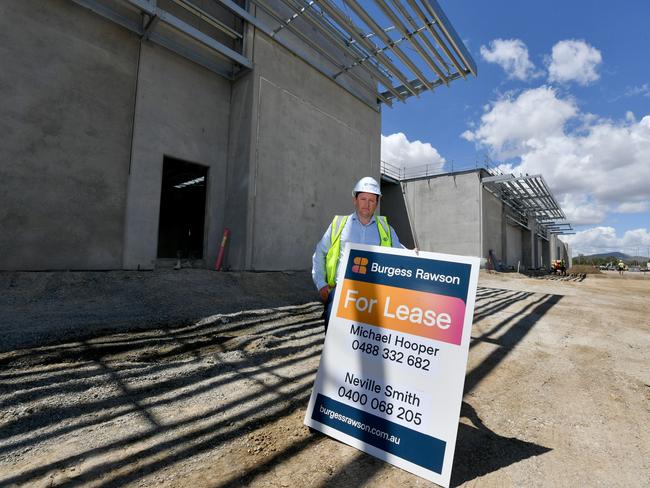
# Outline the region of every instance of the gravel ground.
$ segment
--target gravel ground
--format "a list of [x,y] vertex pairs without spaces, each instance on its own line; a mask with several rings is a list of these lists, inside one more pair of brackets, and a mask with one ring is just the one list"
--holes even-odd
[[102,272],[0,272],[0,324],[0,352],[74,338],[92,337],[98,334],[123,330],[129,331],[149,329],[158,326],[172,326],[191,322],[218,313],[225,313],[303,303],[317,299],[310,274],[305,272],[247,273],[219,273],[203,269],[184,269],[179,270],[165,269],[153,272],[108,271]]
[[[0,486],[185,487],[426,486],[430,483],[304,427],[302,421],[319,359],[323,338],[321,314],[307,273],[219,273],[197,270],[170,270],[150,273],[0,273],[0,482]],[[533,279],[515,275],[481,273],[452,480],[452,486],[644,486],[650,478],[650,377],[648,355],[650,348],[650,280],[606,276]]]

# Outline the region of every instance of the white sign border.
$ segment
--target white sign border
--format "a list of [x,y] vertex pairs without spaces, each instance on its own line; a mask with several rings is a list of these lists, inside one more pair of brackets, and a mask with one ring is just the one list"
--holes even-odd
[[[336,439],[371,455],[445,487],[449,486],[457,436],[458,428],[453,429],[453,435],[446,439],[446,449],[442,469],[440,474],[413,463],[362,441],[339,430],[311,419],[317,396],[321,389],[323,378],[321,367],[328,343],[326,335],[316,378],[304,419],[304,424]],[[337,283],[343,283],[351,250],[357,250],[450,262],[470,265],[470,275],[467,287],[468,292],[465,307],[465,313],[459,353],[463,364],[467,364],[478,282],[480,265],[479,257],[454,255],[434,252],[419,251],[416,255],[415,251],[402,248],[393,248],[351,243],[346,243],[337,274]],[[341,297],[341,287],[337,285],[332,305],[331,321],[335,319]],[[466,370],[459,389],[460,397],[457,401],[457,411],[454,418],[460,418]]]

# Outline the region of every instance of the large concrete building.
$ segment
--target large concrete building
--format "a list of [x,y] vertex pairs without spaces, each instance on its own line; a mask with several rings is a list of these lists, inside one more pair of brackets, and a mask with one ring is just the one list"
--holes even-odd
[[407,246],[417,245],[421,250],[480,257],[483,265],[492,269],[520,271],[549,267],[552,260],[563,259],[570,265],[571,258],[568,245],[557,237],[571,230],[570,224],[566,223],[564,214],[541,175],[523,176],[496,174],[480,168],[459,172],[405,177],[390,171],[385,171],[382,183],[383,200],[382,213],[386,214]]
[[233,269],[280,270],[308,268],[312,248],[333,214],[349,211],[351,183],[365,174],[379,177],[381,108],[477,72],[472,60],[435,0],[372,3],[344,0],[346,14],[333,1],[273,0],[9,0],[0,2],[0,132],[3,138],[0,147],[0,270],[87,269],[150,269],[180,253],[191,254],[209,267],[213,265],[225,227],[232,231],[225,264]]

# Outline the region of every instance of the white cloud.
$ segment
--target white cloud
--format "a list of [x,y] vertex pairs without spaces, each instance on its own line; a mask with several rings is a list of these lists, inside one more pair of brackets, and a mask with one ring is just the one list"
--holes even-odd
[[590,198],[584,194],[565,194],[558,202],[565,214],[568,221],[575,225],[592,225],[597,224],[603,221],[607,214],[607,206],[599,203]]
[[640,213],[648,211],[650,208],[650,201],[640,201],[638,202],[628,202],[622,203],[615,208],[614,211],[620,213]]
[[629,87],[626,91],[624,95],[628,97],[640,95],[647,97],[650,97],[650,86],[647,82],[639,86]]
[[566,121],[577,114],[577,108],[573,101],[557,99],[554,89],[547,87],[542,87],[528,90],[515,99],[509,96],[485,107],[485,112],[481,118],[481,124],[477,130],[464,132],[461,137],[471,141],[478,141],[483,145],[488,146],[501,157],[512,157],[539,146],[540,142],[554,136],[561,136]]
[[490,42],[489,47],[482,45],[480,49],[480,53],[484,60],[491,63],[495,63],[502,67],[510,79],[518,79],[524,81],[540,75],[536,72],[534,64],[530,61],[527,47],[520,39],[495,39]]
[[[463,132],[462,137],[488,149],[493,158],[512,160],[501,169],[515,173],[542,174],[570,220],[574,225],[592,225],[602,222],[607,212],[634,213],[646,212],[650,205],[650,114],[638,120],[629,116],[620,121],[604,120],[593,115],[581,113],[573,100],[560,98],[556,91],[547,86],[522,92],[517,98],[509,96],[492,103],[489,110],[482,115],[480,124],[475,130]],[[581,124],[568,124],[571,120]]]
[[591,254],[611,252],[623,252],[630,255],[636,255],[637,251],[641,255],[646,255],[650,246],[650,233],[648,229],[642,228],[628,231],[621,237],[617,236],[615,229],[611,227],[595,227],[582,231],[578,232],[574,235],[570,235],[562,236],[561,239],[570,245],[574,256],[580,254],[590,255]]
[[426,165],[430,165],[433,171],[438,171],[442,170],[445,160],[431,144],[422,142],[418,140],[410,142],[404,134],[400,132],[386,136],[381,135],[381,160],[401,168],[409,168]]
[[562,83],[574,81],[582,85],[586,85],[599,79],[597,68],[602,63],[602,56],[599,50],[580,40],[564,40],[555,44],[552,49],[552,53],[548,63],[549,81]]

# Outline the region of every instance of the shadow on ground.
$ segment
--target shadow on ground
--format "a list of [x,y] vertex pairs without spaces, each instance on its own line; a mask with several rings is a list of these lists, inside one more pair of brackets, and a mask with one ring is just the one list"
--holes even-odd
[[524,441],[514,438],[503,437],[494,432],[484,425],[472,406],[464,401],[461,408],[461,417],[465,418],[472,422],[473,427],[460,422],[459,427],[451,481],[451,486],[457,486],[522,460],[548,452],[552,449],[537,444]]
[[[186,326],[104,336],[41,348],[23,349],[0,354],[0,412],[3,423],[0,433],[0,461],[18,461],[26,453],[45,444],[50,452],[59,442],[80,436],[91,436],[88,449],[72,452],[62,450],[51,463],[43,460],[30,468],[14,471],[4,468],[0,476],[0,485],[29,486],[41,481],[53,472],[58,473],[57,486],[80,486],[94,481],[99,486],[116,487],[140,480],[159,471],[241,437],[248,432],[273,423],[305,407],[316,367],[299,367],[294,375],[285,377],[285,368],[313,362],[319,355],[322,343],[321,305],[307,305],[224,315]],[[198,398],[219,399],[221,390],[230,384],[244,385],[252,381],[254,386],[237,392],[236,398],[225,398],[198,408],[202,413],[174,415],[175,408],[182,412]],[[131,432],[114,429],[127,420],[134,426]],[[83,463],[85,467],[70,475],[69,469]]]
[[[71,435],[92,430],[107,433],[126,418],[137,417],[142,427],[116,439],[108,435],[107,440],[19,471],[4,470],[0,477],[0,484],[29,486],[41,481],[55,471],[63,472],[83,462],[85,468],[56,480],[59,486],[77,486],[92,482],[97,486],[116,487],[152,478],[171,465],[187,461],[305,409],[315,373],[314,361],[320,354],[322,339],[321,305],[311,303],[302,306],[270,309],[216,316],[198,322],[134,332],[99,336],[37,348],[12,350],[0,354],[0,413],[3,419],[0,434],[0,461],[18,461],[28,450],[44,444],[55,445]],[[502,319],[485,332],[472,338],[472,347],[485,341],[498,347],[466,375],[465,394],[471,391],[494,369],[562,297],[480,287],[477,296],[475,323],[500,311]],[[482,422],[472,405],[464,401],[460,415],[472,424],[460,423],[452,480],[454,487],[527,458],[547,453],[551,449],[518,439],[500,436]],[[322,440],[319,434],[300,437],[254,466],[224,477],[216,487],[239,486],[251,483]],[[360,452],[345,465],[337,469],[324,486],[361,486],[386,467],[385,463]],[[235,398],[224,398],[219,404],[206,407],[197,415],[163,416],[161,411],[199,401],[229,384],[250,385]],[[62,394],[70,396],[64,403],[51,401]],[[110,385],[109,391],[99,391],[101,385]],[[294,374],[285,373],[290,365]]]

